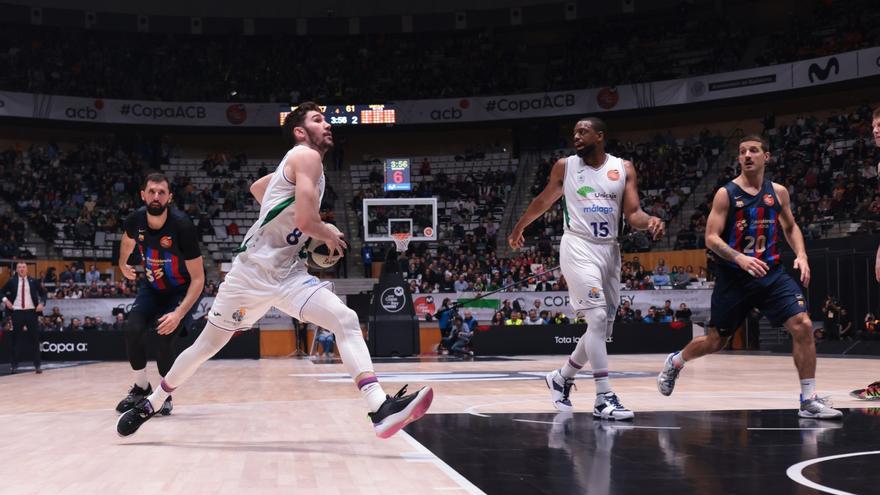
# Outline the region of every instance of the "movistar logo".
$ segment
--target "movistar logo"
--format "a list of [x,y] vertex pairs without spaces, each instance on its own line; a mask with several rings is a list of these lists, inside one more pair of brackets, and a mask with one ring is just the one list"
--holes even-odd
[[588,195],[594,192],[596,190],[589,186],[584,186],[580,188],[576,190],[576,192],[583,197],[588,197]]

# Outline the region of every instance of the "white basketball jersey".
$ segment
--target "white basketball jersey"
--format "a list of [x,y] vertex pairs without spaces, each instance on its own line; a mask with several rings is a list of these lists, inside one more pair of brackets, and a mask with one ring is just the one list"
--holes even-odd
[[[297,226],[293,208],[295,200],[295,185],[291,178],[285,177],[284,166],[288,156],[297,148],[293,147],[286,155],[274,172],[263,197],[259,217],[248,231],[232,266],[243,263],[250,265],[256,265],[277,278],[285,278],[296,268],[305,270],[303,259],[305,246],[309,239]],[[323,170],[318,183],[319,202],[323,197],[325,186],[325,178]]]
[[595,168],[589,166],[577,155],[569,156],[566,160],[565,176],[563,184],[564,192],[564,231],[593,242],[605,242],[616,241],[621,217],[621,208],[626,180],[626,172],[622,159],[606,153],[606,159],[601,167]]

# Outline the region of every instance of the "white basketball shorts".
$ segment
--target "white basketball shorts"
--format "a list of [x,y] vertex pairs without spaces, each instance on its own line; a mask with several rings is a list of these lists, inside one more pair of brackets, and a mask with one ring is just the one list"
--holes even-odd
[[613,319],[620,301],[620,279],[621,261],[619,245],[615,242],[603,243],[592,243],[571,234],[565,233],[562,238],[560,246],[560,268],[567,282],[570,298],[570,304],[577,316],[581,311],[597,307],[606,306],[608,319]]
[[302,320],[302,309],[311,297],[318,291],[327,288],[332,291],[332,282],[321,281],[304,270],[296,270],[282,281],[271,281],[257,268],[249,267],[243,264],[236,264],[226,276],[208,313],[209,322],[221,329],[232,331],[246,330],[252,328],[273,306],[293,317]]

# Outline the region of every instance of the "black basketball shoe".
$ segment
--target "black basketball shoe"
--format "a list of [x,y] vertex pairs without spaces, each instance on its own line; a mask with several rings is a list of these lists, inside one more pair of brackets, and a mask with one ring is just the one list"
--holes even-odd
[[146,390],[135,384],[130,390],[127,396],[119,402],[119,403],[116,407],[116,411],[122,413],[132,408],[140,401],[152,393],[152,388],[149,383]]
[[163,404],[158,413],[162,416],[167,416],[171,414],[173,407],[172,398],[173,397],[169,395],[165,400]]
[[431,405],[433,398],[433,390],[429,387],[424,387],[414,394],[404,395],[408,385],[404,385],[394,397],[386,396],[386,400],[375,413],[369,413],[377,436],[381,438],[389,438],[408,424],[421,418]]
[[120,416],[117,422],[117,432],[120,436],[125,437],[134,434],[140,427],[144,423],[152,417],[157,414],[148,399],[144,398],[137,403],[134,407],[128,410]]

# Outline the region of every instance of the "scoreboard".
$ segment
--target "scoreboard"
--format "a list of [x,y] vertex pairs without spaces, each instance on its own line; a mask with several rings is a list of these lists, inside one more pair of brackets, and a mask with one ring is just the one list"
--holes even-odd
[[390,158],[385,160],[385,176],[384,191],[412,191],[412,186],[410,176],[410,158]]
[[[320,106],[320,107],[330,125],[359,125],[382,124],[390,125],[396,123],[396,112],[393,106],[385,104],[346,104],[342,105],[334,105]],[[283,106],[279,115],[279,125],[282,125],[285,118],[297,106]]]

